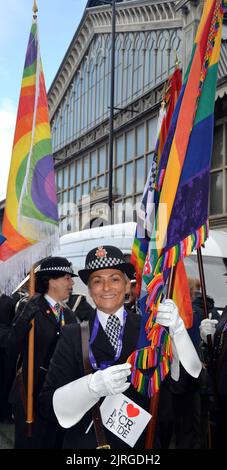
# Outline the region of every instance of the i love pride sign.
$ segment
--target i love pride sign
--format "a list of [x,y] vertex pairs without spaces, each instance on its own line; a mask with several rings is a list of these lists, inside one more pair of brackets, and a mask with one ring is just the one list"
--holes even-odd
[[142,433],[151,418],[150,414],[123,394],[118,394],[120,395],[106,397],[100,408],[103,423],[106,428],[129,445],[129,446],[133,447]]

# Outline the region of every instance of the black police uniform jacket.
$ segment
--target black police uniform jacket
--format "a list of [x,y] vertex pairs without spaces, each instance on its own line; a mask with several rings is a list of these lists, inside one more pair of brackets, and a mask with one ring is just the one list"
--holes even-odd
[[226,398],[226,405],[227,403],[227,305],[224,309],[218,324],[217,325],[214,337],[214,344],[215,366],[216,378],[217,384],[218,394]]
[[[45,383],[40,396],[39,405],[40,412],[48,419],[55,421],[56,419],[53,409],[52,401],[55,390],[60,387],[84,376],[80,328],[80,325],[68,325],[63,331],[55,352],[52,358]],[[70,449],[90,449],[98,447],[95,435],[94,426],[91,426],[90,431],[86,433],[87,429],[92,421],[92,415],[90,409],[76,425],[65,431],[64,443],[63,447]],[[132,312],[127,315],[123,338],[123,342],[122,351],[119,360],[115,364],[125,363],[129,355],[136,349],[140,328],[140,317]],[[102,326],[99,324],[98,333],[92,345],[92,351],[98,364],[103,361],[109,360],[113,360],[115,353]],[[124,394],[146,410],[149,406],[149,399],[141,395],[131,386]],[[113,449],[119,449],[129,447],[126,443],[107,430],[105,430],[108,442]],[[145,430],[134,447],[140,448],[144,447]],[[90,323],[90,332],[92,330],[95,315],[94,311]],[[80,399],[75,396],[75,400]]]
[[[55,447],[55,437],[56,425],[51,427],[51,432],[48,431],[47,423],[37,415],[37,398],[42,388],[52,355],[53,355],[60,333],[61,327],[56,318],[50,306],[46,300],[41,294],[30,301],[30,304],[36,312],[34,318],[34,333],[35,337],[34,344],[34,404],[35,423],[33,429],[33,438],[26,438],[26,431],[23,393],[27,394],[28,356],[28,333],[30,329],[30,322],[24,317],[22,312],[16,320],[11,330],[10,337],[8,343],[8,351],[9,357],[19,355],[18,362],[21,368],[23,381],[23,386],[17,377],[14,382],[10,395],[10,403],[12,403],[15,417],[15,429],[16,427],[15,444],[16,448],[50,448]],[[67,306],[64,310],[65,324],[76,323],[76,319],[74,314]]]
[[8,402],[8,397],[9,393],[12,383],[12,379],[10,380],[15,371],[15,363],[12,365],[10,365],[10,371],[8,368],[7,355],[7,351],[8,337],[10,333],[11,329],[11,323],[15,313],[15,302],[12,297],[7,296],[3,294],[0,297],[0,421],[4,421],[4,419],[10,419],[11,411]]

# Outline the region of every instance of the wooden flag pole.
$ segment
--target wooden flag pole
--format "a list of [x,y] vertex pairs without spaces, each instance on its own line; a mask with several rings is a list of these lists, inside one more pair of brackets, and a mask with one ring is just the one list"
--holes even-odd
[[[27,433],[28,437],[32,437],[32,425],[34,421],[33,404],[33,399],[34,377],[34,327],[35,329],[34,322],[34,318],[31,322],[31,328],[29,332],[28,341],[28,374],[27,397],[27,421],[26,419],[27,427]],[[34,267],[33,265],[30,272],[29,287],[29,298],[35,295],[35,276]]]
[[[207,318],[208,318],[207,302],[207,298],[206,289],[204,272],[203,265],[202,255],[201,248],[198,248],[197,251],[197,256],[198,264],[200,279],[202,295],[203,300],[204,312],[204,317]],[[213,348],[211,335],[208,335],[207,340],[208,338],[208,346],[209,354],[213,361]]]
[[[159,399],[160,395],[160,391],[159,391],[150,399],[149,412],[152,416],[152,417],[147,427],[147,429],[145,441],[145,449],[153,449],[155,434],[157,423],[158,413]],[[175,267],[172,267],[169,276],[167,292],[166,298],[172,298],[175,278],[175,274],[176,270]]]
[[[197,255],[199,272],[201,285],[202,296],[203,300],[204,312],[204,317],[208,319],[207,299],[205,280],[203,265],[202,254],[201,249],[200,247],[197,251]],[[218,404],[218,395],[216,377],[215,371],[214,356],[214,352],[211,335],[207,335],[207,341],[208,351],[211,363],[211,369],[210,367],[212,377],[214,394],[214,398],[215,400],[217,406]]]
[[[218,393],[216,377],[215,369],[214,352],[211,335],[207,335],[207,340],[208,352],[210,360],[210,373],[212,381],[213,386],[213,390],[214,402],[216,408],[218,409]],[[200,247],[197,251],[197,256],[198,264],[200,279],[202,295],[203,300],[204,312],[204,317],[208,319],[207,298],[205,280],[203,265],[202,254]],[[212,423],[209,419],[208,424],[208,440],[209,448],[212,448],[212,434],[211,430],[212,426]]]

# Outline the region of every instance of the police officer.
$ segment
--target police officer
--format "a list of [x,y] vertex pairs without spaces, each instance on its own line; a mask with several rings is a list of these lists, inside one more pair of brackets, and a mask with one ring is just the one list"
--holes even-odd
[[[58,257],[48,257],[41,261],[40,265],[36,274],[36,290],[39,294],[30,299],[25,305],[22,311],[16,319],[11,330],[8,340],[8,354],[10,363],[10,357],[15,357],[19,355],[17,376],[11,391],[10,400],[13,406],[13,411],[15,422],[15,448],[48,448],[59,447],[61,442],[62,434],[60,427],[46,423],[44,418],[40,418],[37,414],[37,398],[43,384],[50,360],[55,349],[62,327],[66,324],[77,322],[71,309],[65,307],[62,302],[69,297],[72,290],[74,273],[71,264],[66,258]],[[33,427],[32,437],[27,437],[26,416],[27,379],[28,369],[28,335],[31,325],[31,321],[34,317],[34,332],[35,336],[34,353],[34,403],[35,421]]]
[[[96,448],[97,442],[92,421],[91,408],[103,397],[117,395],[122,393],[144,409],[148,409],[148,398],[137,393],[127,380],[130,373],[130,365],[126,362],[128,357],[136,348],[140,330],[140,316],[132,312],[128,313],[124,307],[125,294],[129,292],[130,286],[129,279],[133,277],[134,267],[129,263],[125,262],[123,254],[119,249],[113,246],[102,246],[91,250],[86,257],[85,268],[78,273],[83,282],[88,286],[90,295],[97,308],[90,321],[89,359],[93,374],[84,375],[81,345],[81,334],[79,325],[70,325],[64,329],[52,360],[45,383],[40,396],[40,412],[54,422],[57,418],[60,424],[66,429],[64,441],[64,448]],[[187,342],[181,336],[187,334],[174,302],[169,301],[160,307],[157,321],[170,327],[172,338],[176,335],[183,345],[184,353],[187,348]],[[117,449],[129,447],[127,440],[123,440],[110,430],[106,431],[107,440],[111,447]],[[193,358],[194,373],[198,374],[202,367],[196,353],[191,355],[191,350],[188,357],[188,362]],[[136,441],[136,447],[143,448],[145,430]],[[175,363],[175,375],[178,367]]]
[[[210,334],[213,342],[214,363],[210,368],[208,363],[208,370],[211,373],[213,381],[215,381],[216,392],[215,400],[216,398],[216,430],[214,443],[214,447],[224,449],[226,446],[227,422],[227,305],[224,309],[219,321],[217,320],[208,318],[201,321],[200,330],[201,339],[207,344],[207,336]],[[227,272],[223,275],[227,276]]]

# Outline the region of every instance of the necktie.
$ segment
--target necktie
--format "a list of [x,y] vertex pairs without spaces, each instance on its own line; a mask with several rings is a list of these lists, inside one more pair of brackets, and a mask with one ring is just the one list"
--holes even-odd
[[55,312],[54,312],[58,323],[60,322],[61,318],[61,305],[58,303],[57,302],[54,306],[54,308]]
[[107,321],[107,323],[105,331],[109,339],[109,340],[115,351],[117,350],[119,336],[121,327],[119,318],[118,317],[114,315],[110,315]]

